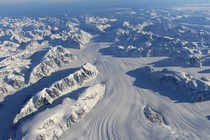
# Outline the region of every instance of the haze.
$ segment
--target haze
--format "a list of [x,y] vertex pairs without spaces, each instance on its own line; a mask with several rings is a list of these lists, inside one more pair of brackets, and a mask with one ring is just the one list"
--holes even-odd
[[1,0],[0,3],[0,16],[8,16],[12,17],[21,16],[44,16],[57,15],[65,13],[70,13],[80,11],[87,11],[101,9],[106,8],[104,9],[111,8],[128,8],[155,7],[168,7],[178,5],[190,4],[195,3],[204,3],[209,1],[207,0],[185,0],[184,2],[181,0],[149,0],[151,1],[145,0],[131,0],[133,1],[125,0],[114,0],[116,1],[108,0],[58,0],[45,0],[43,3],[43,0]]

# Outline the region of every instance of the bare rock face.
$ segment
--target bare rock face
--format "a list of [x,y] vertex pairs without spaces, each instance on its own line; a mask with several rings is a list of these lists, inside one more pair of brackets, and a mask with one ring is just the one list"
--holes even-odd
[[27,133],[24,138],[29,139],[30,139],[31,136],[37,139],[38,140],[48,140],[57,139],[60,137],[69,129],[74,125],[85,118],[86,116],[95,106],[103,97],[105,93],[106,86],[101,84],[94,84],[86,89],[80,94],[78,99],[74,100],[69,98],[68,97],[64,99],[62,103],[56,107],[50,109],[54,110],[50,114],[46,114],[44,118],[43,119],[39,119],[37,120],[35,125],[31,126],[30,127],[28,131],[27,129]]
[[163,116],[158,113],[150,107],[149,106],[145,106],[143,110],[144,112],[145,117],[153,124],[158,125],[164,125],[162,124],[166,125],[166,121],[165,123]]
[[[72,113],[67,122],[66,125],[69,127],[74,124],[76,123],[86,116],[87,114],[94,106],[103,96],[105,92],[105,86],[100,84],[97,84],[93,86],[88,88],[78,99],[76,103],[76,106],[72,109]],[[80,107],[75,107],[77,106],[82,106]],[[91,90],[95,89],[94,90],[94,91]]]
[[89,63],[85,63],[81,68],[81,69],[70,75],[52,84],[50,87],[46,88],[39,92],[27,102],[20,112],[16,117],[14,120],[14,123],[19,122],[17,121],[24,117],[25,117],[36,111],[41,107],[47,104],[51,104],[53,101],[62,96],[72,91],[77,89],[83,85],[83,84],[96,78],[99,73],[97,69],[91,64]]
[[[8,95],[9,94],[13,93],[18,90],[22,88],[26,85],[25,82],[25,74],[24,74],[28,69],[28,67],[24,66],[16,67],[16,65],[18,65],[16,61],[16,56],[14,59],[15,62],[9,63],[12,61],[11,58],[8,57],[8,59],[3,59],[5,60],[1,61],[3,66],[3,67],[4,68],[0,69],[0,96],[4,97]],[[1,68],[1,63],[0,66]],[[8,63],[8,67],[7,65]],[[23,62],[24,64],[24,61]]]
[[202,92],[198,92],[193,99],[194,102],[200,102],[210,100],[210,91],[200,91]]
[[0,97],[7,93],[8,93],[8,90],[7,89],[3,84],[1,88],[0,86]]
[[[32,84],[47,76],[56,71],[60,68],[74,61],[78,58],[74,55],[68,50],[62,47],[63,46],[50,47],[47,53],[43,56],[38,56],[34,55],[39,49],[37,48],[42,46],[46,46],[49,44],[42,43],[42,45],[37,45],[36,43],[34,47],[32,44],[31,48],[18,52],[15,54],[11,56],[3,58],[0,62],[0,83],[2,83],[0,86],[0,96],[4,97],[5,96],[14,92],[17,91],[25,86],[28,86],[28,84]],[[38,60],[36,61],[39,63],[34,66],[33,61],[31,62],[32,59]]]
[[23,76],[19,75],[10,74],[12,75],[8,75],[5,79],[6,83],[7,83],[13,87],[15,88],[13,89],[19,89],[24,86],[25,82],[25,80]]
[[34,83],[43,78],[44,77],[49,76],[49,75],[57,70],[63,66],[69,64],[69,63],[74,61],[78,58],[77,57],[67,50],[60,46],[55,47],[51,48],[48,52],[44,57],[42,62],[35,67],[31,73],[30,79],[30,83]]
[[155,68],[148,66],[144,67],[143,66],[142,70],[151,80],[161,85],[169,87],[175,90],[179,90],[180,91],[184,94],[188,95],[191,101],[192,100],[194,102],[199,102],[203,101],[210,100],[210,83],[208,79],[203,77],[199,79],[193,77],[187,73],[182,72],[178,71],[173,71],[166,69],[160,70],[156,70]]

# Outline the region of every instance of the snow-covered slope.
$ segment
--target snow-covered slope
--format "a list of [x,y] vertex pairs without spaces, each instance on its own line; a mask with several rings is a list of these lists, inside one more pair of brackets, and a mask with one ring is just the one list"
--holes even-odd
[[57,45],[61,45],[70,48],[78,48],[76,49],[84,48],[85,46],[89,41],[92,37],[92,35],[79,28],[80,24],[81,23],[77,20],[73,18],[62,17],[58,18],[54,17],[36,18],[38,19],[32,18],[24,18],[14,19],[6,17],[0,20],[0,32],[1,30],[0,39],[0,50],[4,52],[5,52],[4,56],[7,56],[17,51],[26,47],[28,43],[35,40],[41,42],[45,41],[49,41],[50,45],[56,46]]
[[92,30],[97,32],[98,29],[101,32],[105,32],[110,28],[112,27],[112,23],[117,21],[117,19],[111,18],[102,17],[98,16],[85,15],[83,21],[84,19],[84,22],[88,28],[92,29]]
[[0,17],[0,127],[0,139],[45,139],[84,140],[88,139],[95,140],[117,139],[124,140],[155,139],[159,140],[178,139],[209,139],[210,121],[210,75],[210,33],[209,24],[210,18],[208,13],[202,12],[181,11],[172,9],[126,9],[108,9],[97,12],[84,12],[81,14],[73,13],[69,15],[55,17],[29,18],[18,18]]
[[[1,65],[2,67],[0,70],[0,81],[3,85],[0,85],[0,96],[4,97],[5,96],[18,90],[29,84],[27,83],[31,84],[35,83],[44,77],[51,75],[52,73],[56,71],[60,68],[72,62],[76,61],[77,57],[74,55],[68,50],[60,46],[50,47],[48,50],[48,46],[45,46],[45,44],[37,45],[39,44],[31,44],[29,48],[9,57],[4,58],[0,63],[0,67]],[[41,50],[43,45],[44,46],[46,47],[47,52],[43,57],[43,59],[41,55],[35,55],[41,53],[39,52],[43,52],[45,51]],[[36,62],[33,61],[36,60]]]
[[[25,140],[36,139],[56,139],[63,135],[67,130],[80,121],[90,112],[97,103],[101,100],[105,93],[105,86],[100,84],[96,84],[88,88],[82,93],[81,93],[79,97],[76,101],[72,99],[68,98],[64,99],[62,103],[62,104],[59,105],[53,108],[49,111],[50,110],[47,110],[41,113],[34,118],[30,121],[25,124],[24,124],[20,127],[23,127],[27,133],[25,136],[21,136],[19,132],[21,128],[17,131],[17,139],[24,137]],[[41,120],[40,117],[44,117]],[[29,125],[32,123],[33,121],[33,125]],[[21,132],[24,133],[26,132]]]
[[[147,57],[162,56],[166,56],[170,57],[169,63],[174,65],[196,67],[202,67],[202,55],[205,54],[205,50],[206,50],[210,40],[208,39],[210,35],[209,30],[204,30],[191,26],[191,24],[183,24],[182,22],[178,22],[174,15],[179,16],[183,16],[177,11],[170,11],[158,10],[152,9],[154,10],[141,11],[136,10],[139,15],[133,16],[128,16],[124,15],[123,21],[119,22],[115,30],[108,32],[106,37],[110,38],[110,41],[115,42],[107,50],[111,54],[115,56],[126,57]],[[119,13],[115,16],[118,17]],[[154,14],[148,14],[152,12]]]
[[41,107],[48,104],[52,104],[54,101],[55,100],[62,96],[71,92],[79,88],[84,84],[89,81],[94,79],[99,73],[97,69],[92,65],[90,63],[86,63],[85,65],[81,67],[81,69],[72,74],[64,78],[59,81],[57,81],[54,83],[49,87],[44,89],[38,93],[27,102],[21,110],[19,114],[17,114],[14,120],[14,123],[16,123],[21,119],[35,112]]
[[167,86],[175,90],[177,90],[185,94],[188,94],[189,98],[191,98],[192,101],[197,102],[205,101],[210,99],[210,81],[204,77],[203,77],[200,79],[193,78],[190,74],[178,71],[173,71],[165,69],[164,69],[160,71],[156,70],[153,67],[147,66],[143,68],[142,69],[142,70],[151,80],[160,84],[161,85]]
[[145,117],[153,124],[160,125],[167,125],[163,117],[164,116],[162,116],[151,108],[152,107],[146,106],[145,106],[143,110],[144,112]]
[[44,77],[51,75],[51,73],[55,72],[56,71],[60,68],[76,60],[77,58],[77,57],[67,50],[61,47],[61,46],[51,47],[50,49],[43,58],[41,62],[41,63],[36,66],[35,66],[30,75],[30,83],[34,83],[43,78]]

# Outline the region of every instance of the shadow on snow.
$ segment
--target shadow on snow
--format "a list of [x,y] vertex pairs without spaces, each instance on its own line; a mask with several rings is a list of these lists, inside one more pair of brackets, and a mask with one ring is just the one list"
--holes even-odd
[[[1,128],[0,126],[0,139],[7,139],[8,136],[11,135],[12,132],[10,131],[14,131],[16,127],[13,124],[13,119],[14,119],[16,115],[27,101],[38,92],[45,88],[50,86],[51,85],[56,81],[60,80],[63,78],[76,71],[80,69],[78,68],[73,68],[71,69],[67,69],[52,73],[51,76],[43,78],[36,83],[22,89],[18,91],[13,94],[6,96],[4,100],[1,102],[0,103],[1,114],[2,114],[7,117],[0,117],[1,126],[8,126],[5,128]],[[77,99],[79,95],[73,94],[70,97],[69,95],[70,98]],[[4,110],[2,110],[3,108],[4,105]]]
[[133,84],[135,86],[144,89],[148,89],[153,91],[154,92],[158,92],[160,95],[168,97],[176,103],[192,103],[188,97],[183,93],[181,93],[181,91],[171,89],[171,88],[164,86],[161,85],[154,82],[149,79],[149,77],[144,74],[141,68],[140,68],[127,72],[128,75],[132,77],[136,78]]

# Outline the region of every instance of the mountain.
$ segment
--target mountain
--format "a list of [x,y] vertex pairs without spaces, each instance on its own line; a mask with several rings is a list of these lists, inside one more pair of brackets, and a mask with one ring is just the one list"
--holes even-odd
[[207,11],[185,10],[178,8],[146,8],[115,8],[76,12],[56,16],[22,17],[0,17],[0,139],[21,139],[28,140],[35,139],[39,140],[52,139],[82,139],[100,140],[105,139],[135,140],[144,139],[209,139],[210,121],[209,105],[210,101],[210,54],[209,50],[210,40],[210,16]]

